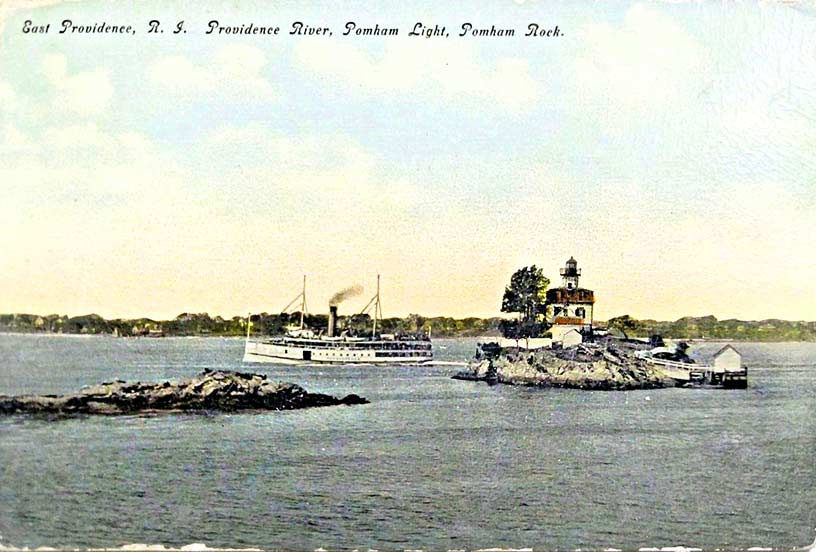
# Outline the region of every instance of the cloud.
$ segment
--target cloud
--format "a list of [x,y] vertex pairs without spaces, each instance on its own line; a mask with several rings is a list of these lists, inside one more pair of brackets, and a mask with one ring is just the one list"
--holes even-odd
[[193,90],[200,89],[209,90],[215,86],[210,75],[205,69],[196,66],[182,55],[165,56],[153,63],[148,69],[148,78],[151,83],[166,90],[181,91],[189,89]]
[[348,43],[333,43],[329,45],[319,41],[303,41],[296,47],[295,56],[297,63],[321,79],[355,93],[379,95],[406,95],[434,101],[440,100],[469,108],[474,102],[495,105],[511,111],[522,110],[535,102],[540,93],[540,84],[532,77],[527,60],[505,57],[493,61],[479,58],[475,47],[462,43],[452,43],[442,50],[427,41],[421,43],[400,41],[391,42],[378,57]]
[[359,167],[361,171],[368,171],[372,162],[371,154],[363,149],[358,143],[345,134],[338,133],[307,134],[296,137],[283,133],[274,131],[257,123],[243,126],[225,126],[217,128],[208,135],[204,141],[205,155],[210,158],[215,154],[221,159],[230,159],[243,167],[259,166],[263,167],[275,165],[275,171],[313,171],[325,167],[352,166]]
[[45,57],[42,64],[42,71],[55,90],[54,107],[59,110],[66,110],[85,116],[98,114],[106,110],[114,93],[114,89],[107,71],[102,69],[82,72],[72,75],[68,74],[66,57],[62,54],[52,54]]
[[[284,217],[300,215],[305,208],[313,212],[329,213],[346,220],[348,212],[357,208],[368,209],[373,200],[381,200],[388,183],[377,178],[377,164],[372,154],[347,135],[335,133],[325,134],[310,134],[294,137],[257,125],[222,127],[209,134],[202,143],[198,154],[200,158],[229,160],[229,166],[213,165],[209,178],[213,181],[224,179],[242,181],[243,197],[227,198],[227,203],[248,201],[249,209],[261,197],[274,197],[277,207],[286,206],[278,215]],[[230,195],[233,190],[224,190],[224,194]]]
[[[110,132],[90,122],[48,127],[40,133],[29,135],[22,132],[10,123],[0,130],[0,180],[7,185],[6,191],[19,199],[59,196],[64,190],[82,190],[88,193],[89,203],[97,195],[109,197],[113,195],[161,191],[167,184],[178,180],[174,163],[144,135],[132,131]],[[39,190],[37,194],[31,194],[33,189]]]
[[[721,107],[717,114],[717,131],[710,133],[706,145],[711,154],[703,161],[710,164],[717,163],[718,168],[729,167],[728,176],[752,177],[761,175],[775,183],[774,187],[779,187],[782,182],[791,187],[808,187],[816,166],[812,153],[816,147],[816,128],[813,123],[815,113],[812,108],[801,111],[781,108],[763,98]],[[810,191],[810,205],[814,205],[814,193]]]
[[[133,215],[133,208],[151,205],[147,211],[154,213],[173,202],[168,200],[182,185],[181,173],[172,159],[143,135],[132,131],[109,131],[92,122],[56,125],[39,132],[23,132],[11,122],[0,128],[0,180],[3,184],[4,200],[0,214],[13,220],[23,213],[42,212],[46,216],[67,216],[64,209],[68,202],[82,201],[86,208],[93,209],[95,205],[107,212],[106,218],[116,215],[126,218]],[[101,216],[99,210],[92,217]],[[37,225],[38,218],[31,223]]]
[[176,55],[162,57],[153,62],[147,69],[147,78],[149,83],[165,92],[183,96],[217,95],[221,98],[230,97],[241,99],[252,99],[269,100],[277,97],[276,88],[261,74],[267,63],[266,55],[259,49],[253,46],[238,44],[231,44],[218,49],[207,64],[197,65],[184,56]]
[[586,25],[579,29],[582,51],[572,65],[575,84],[584,96],[594,97],[602,108],[619,107],[642,110],[656,107],[663,108],[698,92],[701,72],[705,65],[704,53],[697,41],[681,27],[650,6],[636,5],[629,9],[621,25],[617,26],[605,22]]
[[5,153],[17,155],[36,152],[37,146],[28,135],[21,131],[12,123],[8,122],[0,130],[0,147]]
[[42,136],[42,144],[55,154],[61,156],[70,156],[74,163],[84,160],[90,161],[95,165],[103,163],[123,163],[141,161],[154,155],[155,149],[152,143],[146,136],[132,131],[111,133],[103,130],[92,122],[57,127],[52,127],[45,130]]

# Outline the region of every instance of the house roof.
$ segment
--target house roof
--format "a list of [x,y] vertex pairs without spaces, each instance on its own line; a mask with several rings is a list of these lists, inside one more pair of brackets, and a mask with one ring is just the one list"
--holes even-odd
[[741,353],[732,346],[728,344],[723,347],[716,353],[714,354],[714,358],[716,358],[729,349],[735,352],[739,355],[741,356]]

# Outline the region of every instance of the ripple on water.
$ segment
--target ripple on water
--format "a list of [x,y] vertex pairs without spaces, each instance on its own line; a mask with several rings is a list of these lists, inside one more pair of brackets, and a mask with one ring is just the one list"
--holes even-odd
[[[475,548],[488,546],[565,548],[667,546],[683,541],[705,548],[720,546],[801,546],[812,541],[816,501],[809,489],[816,480],[814,406],[816,344],[739,344],[752,373],[748,391],[676,389],[605,393],[504,387],[449,380],[457,366],[391,367],[254,367],[272,378],[296,382],[314,391],[341,395],[354,392],[372,400],[371,405],[256,414],[87,417],[52,422],[14,415],[0,421],[0,536],[18,546],[96,547],[145,542],[177,547],[203,542],[212,547],[317,548]],[[63,392],[115,377],[142,381],[189,376],[208,366],[243,370],[240,339],[156,340],[73,339],[0,335],[0,359],[10,369],[0,372],[0,393]],[[463,361],[473,350],[474,340],[437,340],[440,361]]]

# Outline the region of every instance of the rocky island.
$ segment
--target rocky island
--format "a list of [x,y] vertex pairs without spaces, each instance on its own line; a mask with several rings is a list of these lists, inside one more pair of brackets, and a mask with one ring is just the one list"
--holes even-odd
[[88,414],[115,415],[162,412],[224,411],[229,412],[252,410],[286,410],[324,406],[367,404],[369,401],[354,394],[341,398],[319,393],[310,393],[296,384],[270,381],[264,375],[220,370],[216,371],[206,370],[196,376],[175,382],[147,383],[129,383],[121,380],[85,387],[76,393],[64,395],[44,395],[0,396],[0,414],[28,413],[58,415]]
[[657,366],[651,365],[636,357],[634,352],[648,348],[648,344],[615,340],[609,338],[559,349],[545,348],[530,350],[522,348],[503,348],[495,344],[487,344],[479,348],[476,357],[468,364],[468,369],[452,376],[457,379],[485,381],[492,384],[499,383],[515,385],[572,388],[588,390],[623,390],[671,387],[676,384]]

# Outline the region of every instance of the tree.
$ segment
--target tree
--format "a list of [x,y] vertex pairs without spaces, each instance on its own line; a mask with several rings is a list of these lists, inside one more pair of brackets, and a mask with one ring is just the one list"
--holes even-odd
[[506,337],[512,337],[517,339],[521,337],[535,337],[544,328],[538,321],[538,314],[546,314],[546,290],[550,282],[543,274],[542,270],[534,265],[517,270],[511,277],[510,285],[505,288],[502,304],[501,311],[519,313],[517,324],[503,324],[502,330]]
[[420,315],[412,313],[408,315],[406,322],[407,328],[411,331],[417,333],[421,332],[425,323],[426,319]]
[[499,328],[503,337],[518,340],[539,337],[545,328],[545,325],[533,319],[527,320],[510,320],[504,319],[499,322]]
[[629,340],[629,335],[626,331],[635,332],[640,328],[637,320],[633,319],[628,315],[623,315],[610,319],[607,323],[607,327],[611,329],[613,328],[617,329],[623,333],[625,339]]
[[499,329],[503,337],[510,339],[515,339],[517,340],[523,338],[520,334],[520,323],[518,320],[514,320],[502,319],[499,324]]

